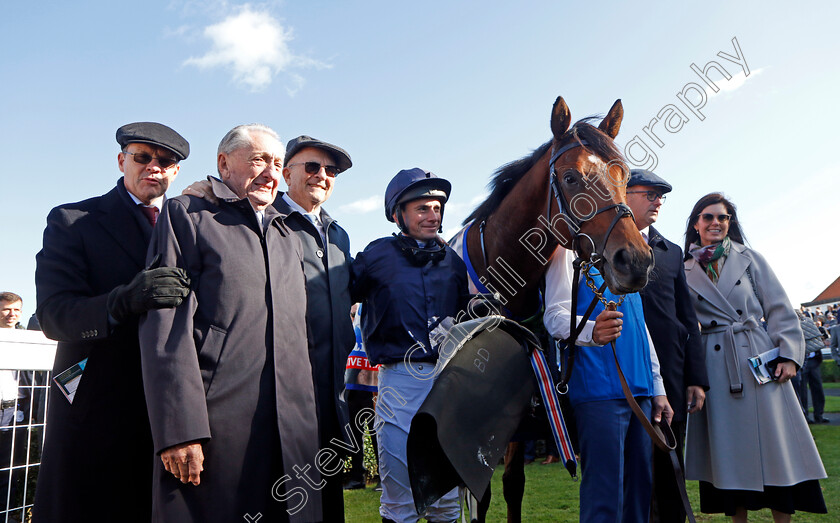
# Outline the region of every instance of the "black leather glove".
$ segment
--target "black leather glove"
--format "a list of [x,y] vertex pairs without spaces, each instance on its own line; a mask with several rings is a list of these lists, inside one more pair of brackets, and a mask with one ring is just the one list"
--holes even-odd
[[160,267],[160,255],[157,255],[149,267],[141,271],[127,284],[116,287],[109,294],[107,301],[107,309],[112,318],[121,324],[131,317],[156,309],[177,307],[189,293],[190,280],[183,269],[175,267]]

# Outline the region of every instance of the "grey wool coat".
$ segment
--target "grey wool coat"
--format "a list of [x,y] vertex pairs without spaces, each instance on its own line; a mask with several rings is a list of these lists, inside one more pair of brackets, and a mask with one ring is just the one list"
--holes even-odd
[[[148,255],[150,259],[161,253],[163,265],[184,267],[191,280],[191,293],[180,307],[150,312],[140,326],[141,358],[145,392],[155,452],[186,442],[202,441],[205,459],[199,485],[182,484],[167,472],[156,457],[153,485],[153,521],[179,523],[192,520],[207,523],[252,520],[259,513],[264,521],[317,521],[321,519],[320,491],[307,486],[321,481],[313,466],[318,454],[318,430],[306,335],[306,305],[301,244],[270,205],[265,211],[265,228],[260,227],[247,199],[240,199],[218,179],[210,178],[213,191],[219,199],[218,205],[196,197],[182,196],[168,200],[154,231]],[[286,508],[298,510],[289,516]]]
[[[719,489],[763,491],[765,486],[790,486],[806,480],[826,478],[826,474],[791,383],[772,382],[759,386],[748,367],[748,358],[776,347],[780,348],[780,355],[801,365],[804,357],[804,341],[798,319],[781,285],[765,260],[760,254],[734,241],[716,285],[711,281],[700,264],[691,258],[685,261],[686,278],[700,324],[710,387],[703,410],[689,416],[686,449],[686,479],[708,481]],[[759,324],[762,317],[767,321],[767,331]]]

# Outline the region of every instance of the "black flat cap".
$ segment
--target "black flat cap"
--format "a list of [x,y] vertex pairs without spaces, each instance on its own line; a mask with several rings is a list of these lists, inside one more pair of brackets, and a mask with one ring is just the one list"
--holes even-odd
[[668,193],[672,190],[672,186],[666,181],[649,170],[639,169],[632,169],[630,172],[631,175],[626,187],[642,185],[656,187],[662,190],[662,194]]
[[187,158],[189,154],[189,143],[182,136],[172,129],[162,124],[153,122],[135,122],[120,127],[116,132],[116,139],[120,146],[124,148],[128,143],[145,143],[156,146],[165,148],[174,152],[179,160],[183,160]]
[[291,140],[287,143],[286,150],[285,163],[288,164],[291,159],[296,153],[305,148],[310,147],[318,148],[326,151],[333,156],[340,171],[342,172],[352,167],[352,162],[348,153],[343,149],[337,146],[319,140],[306,135],[301,135]]

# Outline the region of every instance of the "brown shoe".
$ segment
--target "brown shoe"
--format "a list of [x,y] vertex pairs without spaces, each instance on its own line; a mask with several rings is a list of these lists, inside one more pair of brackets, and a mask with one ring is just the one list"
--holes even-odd
[[547,465],[552,464],[559,463],[560,461],[559,457],[552,455],[548,455],[546,459],[540,463],[543,465]]

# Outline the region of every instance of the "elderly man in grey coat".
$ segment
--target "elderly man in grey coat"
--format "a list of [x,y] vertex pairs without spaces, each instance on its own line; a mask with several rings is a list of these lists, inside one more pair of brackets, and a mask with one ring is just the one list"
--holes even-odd
[[154,522],[321,521],[320,471],[327,473],[342,465],[337,455],[319,452],[316,407],[307,348],[302,246],[271,205],[276,197],[285,150],[273,129],[254,124],[234,128],[223,139],[218,147],[217,166],[221,179],[209,178],[218,203],[185,195],[168,201],[152,240],[148,256],[161,255],[163,264],[183,268],[191,278],[193,290],[181,307],[148,315],[140,330],[143,376],[155,450],[161,457],[154,474],[153,518]]

